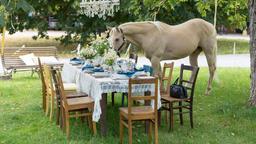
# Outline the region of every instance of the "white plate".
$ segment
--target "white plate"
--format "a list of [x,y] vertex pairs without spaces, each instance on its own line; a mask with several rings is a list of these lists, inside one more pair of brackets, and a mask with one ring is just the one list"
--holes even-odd
[[118,80],[119,79],[129,79],[129,77],[125,75],[121,74],[112,74],[112,79]]
[[111,75],[109,73],[105,72],[96,72],[92,74],[92,76],[97,77],[109,77]]

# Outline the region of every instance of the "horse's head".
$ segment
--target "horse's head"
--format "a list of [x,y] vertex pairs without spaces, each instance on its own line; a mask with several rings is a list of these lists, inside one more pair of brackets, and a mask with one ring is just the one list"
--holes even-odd
[[118,53],[124,48],[126,40],[125,42],[125,39],[122,29],[117,27],[113,27],[115,28],[111,28],[109,32],[108,39],[111,47]]

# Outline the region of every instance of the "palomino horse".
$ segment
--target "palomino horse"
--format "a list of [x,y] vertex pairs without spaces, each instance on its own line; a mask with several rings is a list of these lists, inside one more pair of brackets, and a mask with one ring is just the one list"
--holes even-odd
[[147,58],[151,61],[154,72],[154,74],[161,74],[160,63],[161,60],[173,60],[183,58],[189,56],[190,64],[193,66],[198,66],[197,58],[201,51],[204,52],[208,63],[210,76],[208,81],[208,85],[206,91],[206,96],[210,92],[213,79],[216,68],[216,49],[217,45],[216,34],[216,30],[212,24],[201,19],[193,19],[178,25],[169,25],[162,22],[133,22],[125,23],[111,29],[109,35],[109,39],[110,43],[115,50],[119,52],[125,48],[126,43],[131,43],[137,47],[143,49]]

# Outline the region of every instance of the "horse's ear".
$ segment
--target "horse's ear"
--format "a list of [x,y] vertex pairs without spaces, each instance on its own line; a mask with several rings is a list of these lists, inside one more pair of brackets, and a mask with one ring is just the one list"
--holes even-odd
[[120,27],[119,29],[122,34],[123,34],[123,31]]
[[106,35],[106,38],[109,38],[110,32],[113,27],[111,27],[107,26],[106,28],[108,29],[105,31]]
[[116,32],[120,32],[120,29],[117,27],[114,28],[118,31]]
[[118,31],[118,32],[123,34],[123,30],[121,28],[117,27],[114,28]]
[[114,27],[106,26],[106,27],[107,31],[112,31],[110,30]]

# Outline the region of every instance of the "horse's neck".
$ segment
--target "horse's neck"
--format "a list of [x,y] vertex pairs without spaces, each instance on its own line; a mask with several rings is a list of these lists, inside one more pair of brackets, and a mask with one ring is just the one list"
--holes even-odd
[[151,33],[156,30],[155,26],[152,23],[148,22],[137,22],[133,23],[126,23],[119,26],[123,31],[124,34],[127,40],[132,43],[138,47],[143,48],[141,47],[143,42],[146,41],[147,37],[148,34]]
[[119,28],[121,28],[123,30],[124,34],[128,35],[141,34],[149,32],[153,30],[154,30],[154,25],[152,23],[148,22],[134,22],[132,23],[126,23],[119,26]]

